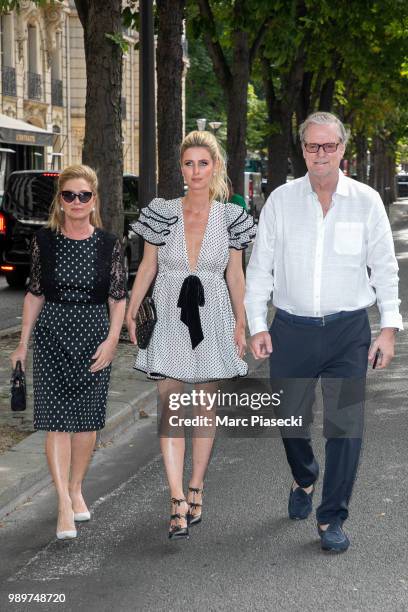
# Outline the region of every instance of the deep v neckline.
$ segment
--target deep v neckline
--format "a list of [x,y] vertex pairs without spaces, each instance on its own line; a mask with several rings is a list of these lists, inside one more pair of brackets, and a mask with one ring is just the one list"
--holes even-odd
[[183,236],[184,253],[185,257],[186,264],[189,274],[196,274],[200,261],[203,248],[206,238],[208,232],[208,228],[210,224],[214,203],[212,203],[210,207],[206,225],[201,242],[197,258],[194,269],[191,268],[189,259],[188,254],[187,243],[185,230],[184,215],[184,211],[182,198],[180,198],[179,202],[181,209],[182,232]]

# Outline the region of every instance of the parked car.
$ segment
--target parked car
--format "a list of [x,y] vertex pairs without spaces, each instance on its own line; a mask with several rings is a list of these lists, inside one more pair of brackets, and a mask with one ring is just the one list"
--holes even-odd
[[398,197],[408,197],[408,174],[398,174],[397,177],[397,189]]
[[[54,196],[59,173],[54,171],[27,171],[12,172],[9,177],[0,211],[0,244],[1,262],[0,269],[4,272],[8,285],[15,288],[24,287],[29,274],[30,244],[33,233],[46,223],[49,213],[49,209]],[[123,240],[125,259],[125,264],[128,280],[130,276],[136,273],[143,254],[143,240],[131,230],[129,224],[136,220],[139,214],[138,191],[138,177],[127,173],[123,177],[123,196],[124,218]]]

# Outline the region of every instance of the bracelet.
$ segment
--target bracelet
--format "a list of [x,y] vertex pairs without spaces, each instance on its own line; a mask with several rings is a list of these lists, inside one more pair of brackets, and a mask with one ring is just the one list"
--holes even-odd
[[28,342],[23,342],[25,341],[20,340],[19,345],[23,345],[26,348],[28,348]]

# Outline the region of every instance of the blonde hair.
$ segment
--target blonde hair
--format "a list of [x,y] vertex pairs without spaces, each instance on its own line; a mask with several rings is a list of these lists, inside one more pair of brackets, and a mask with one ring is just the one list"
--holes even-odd
[[100,212],[100,205],[98,193],[98,180],[96,172],[90,166],[79,164],[69,166],[62,171],[58,178],[57,191],[50,208],[50,212],[47,224],[48,227],[55,231],[60,231],[64,224],[64,213],[61,206],[60,199],[60,194],[63,189],[64,184],[69,180],[74,179],[84,179],[88,184],[95,196],[94,209],[90,215],[90,223],[95,227],[102,228],[102,222]]
[[180,162],[186,150],[190,148],[201,147],[207,149],[214,163],[214,175],[211,180],[210,184],[209,193],[210,202],[217,200],[221,202],[226,202],[229,196],[228,181],[226,166],[225,153],[213,134],[207,131],[201,131],[195,130],[186,135],[180,147]]

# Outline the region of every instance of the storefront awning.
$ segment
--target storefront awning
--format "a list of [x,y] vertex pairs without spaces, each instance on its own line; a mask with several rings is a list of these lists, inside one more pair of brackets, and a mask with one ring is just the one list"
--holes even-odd
[[15,119],[3,114],[0,114],[0,142],[4,143],[37,146],[53,146],[54,134],[24,121]]

